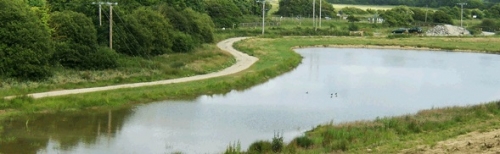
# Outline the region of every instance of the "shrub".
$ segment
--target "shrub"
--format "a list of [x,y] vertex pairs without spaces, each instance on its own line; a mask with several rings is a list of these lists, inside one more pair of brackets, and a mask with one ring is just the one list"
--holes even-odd
[[126,32],[126,34],[121,34],[124,35],[116,39],[114,48],[117,52],[122,53],[129,55],[146,57],[151,56],[161,55],[166,53],[170,53],[173,45],[172,35],[175,34],[169,31],[174,28],[165,17],[157,11],[154,11],[148,8],[144,7],[140,7],[124,17],[125,18],[124,23],[121,23],[122,26],[115,29]]
[[118,67],[118,63],[117,61],[119,57],[119,56],[115,51],[110,49],[111,48],[104,47],[100,47],[97,52],[90,53],[85,59],[86,59],[85,63],[86,63],[88,69],[109,69]]
[[194,49],[195,48],[195,44],[191,36],[181,32],[179,32],[175,34],[174,35],[172,50],[174,52],[188,52]]
[[491,19],[483,19],[481,23],[482,24],[477,25],[478,30],[479,28],[483,30],[484,31],[496,31],[500,29],[500,22],[496,22],[495,20]]
[[69,11],[62,12],[54,12],[50,21],[51,27],[55,29],[53,34],[53,38],[55,41],[56,51],[52,58],[52,60],[65,67],[77,69],[105,69],[117,67],[117,61],[118,55],[107,47],[99,48],[97,41],[97,32],[93,25],[91,19],[84,15],[85,14]]
[[207,0],[205,1],[206,11],[208,14],[212,19],[215,26],[215,27],[219,28],[226,27],[224,28],[229,28],[233,26],[233,24],[238,25],[240,22],[242,15],[243,15],[241,11],[236,5],[234,1],[222,0]]
[[279,133],[276,133],[273,138],[272,141],[272,151],[276,153],[280,153],[283,149],[283,135],[280,136]]
[[437,11],[433,14],[432,18],[435,23],[440,23],[453,24],[453,21],[451,16],[445,12],[443,11]]
[[356,14],[357,15],[368,14],[368,12],[364,10],[354,7],[344,7],[346,8],[342,8],[341,10],[343,14],[352,15]]
[[482,34],[482,32],[480,28],[471,28],[473,29],[468,29],[468,30],[471,34],[472,35],[478,35]]
[[184,10],[183,11],[184,15],[186,15],[188,19],[191,19],[190,25],[192,30],[190,33],[193,37],[197,38],[197,42],[210,43],[214,42],[214,28],[215,26],[211,18],[207,14],[203,14],[192,10],[192,9],[188,8]]
[[272,144],[268,141],[259,141],[252,143],[248,149],[247,152],[251,154],[254,154],[267,153],[272,151]]
[[359,28],[356,24],[352,23],[350,24],[349,25],[348,30],[351,31],[358,31],[359,29]]
[[341,139],[341,141],[335,142],[337,143],[333,145],[333,149],[336,150],[346,151],[348,150],[348,146],[349,142],[345,139]]
[[295,141],[298,146],[302,148],[306,148],[306,149],[313,145],[313,141],[308,137],[306,136],[302,136],[297,138],[296,137]]
[[239,141],[236,143],[230,144],[226,149],[224,153],[225,154],[238,154],[242,153],[241,150],[241,145]]
[[50,38],[50,31],[48,28],[36,14],[32,12],[24,1],[18,1],[2,0],[0,3],[1,8],[0,11],[0,38],[0,76],[13,77],[24,80],[35,80],[44,79],[52,75],[52,72],[49,61],[54,51],[53,44]]

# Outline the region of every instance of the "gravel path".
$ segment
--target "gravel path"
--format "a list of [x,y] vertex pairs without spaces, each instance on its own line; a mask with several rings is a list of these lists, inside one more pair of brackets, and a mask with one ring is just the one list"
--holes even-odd
[[[233,74],[244,70],[248,68],[256,62],[258,58],[250,56],[239,51],[233,48],[233,43],[248,38],[246,37],[240,37],[236,38],[232,38],[224,40],[218,43],[217,46],[221,49],[232,54],[236,58],[236,63],[229,67],[223,70],[209,74],[199,75],[189,77],[173,79],[150,82],[146,82],[127,84],[117,85],[101,87],[85,88],[79,89],[63,90],[46,92],[29,94],[27,95],[35,98],[39,98],[57,96],[75,94],[94,92],[125,88],[130,88],[147,86],[168,84],[185,82],[192,81],[200,80],[217,77]],[[11,99],[16,96],[4,97],[7,99]]]

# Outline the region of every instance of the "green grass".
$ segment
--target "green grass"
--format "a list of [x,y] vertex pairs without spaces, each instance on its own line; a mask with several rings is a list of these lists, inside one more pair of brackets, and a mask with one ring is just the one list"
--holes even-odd
[[294,150],[298,153],[328,153],[341,151],[352,153],[363,153],[372,148],[373,153],[396,153],[402,150],[414,148],[418,145],[433,145],[440,141],[448,139],[470,132],[478,130],[493,130],[500,125],[494,121],[500,120],[500,102],[492,102],[490,103],[465,107],[452,107],[437,109],[423,110],[413,115],[408,115],[393,117],[378,118],[370,121],[361,121],[336,124],[328,124],[317,127],[307,132],[305,136],[313,141],[312,149],[301,148],[297,146],[296,140],[288,145],[289,150]]
[[341,10],[342,8],[349,7],[353,7],[358,8],[364,10],[370,9],[375,10],[389,10],[397,6],[387,5],[359,5],[343,4],[332,4],[335,9],[337,10]]
[[267,15],[272,15],[279,10],[279,1],[277,0],[271,0],[270,3],[272,6],[272,7],[267,13]]
[[[473,26],[481,24],[482,20],[480,19],[463,19],[462,22],[463,27],[467,28],[469,27],[473,27]],[[459,19],[454,19],[453,21],[454,25],[459,26],[460,26],[461,20]]]
[[44,81],[38,82],[31,82],[19,81],[12,79],[4,79],[0,84],[0,97],[15,95],[20,95],[37,92],[65,89],[70,89],[91,87],[130,83],[154,81],[168,79],[204,74],[217,71],[229,66],[235,62],[233,57],[228,53],[223,52],[214,45],[205,45],[190,53],[178,53],[165,55],[149,58],[122,56],[118,59],[120,67],[114,70],[92,71],[83,71],[59,68],[56,72],[54,76]]

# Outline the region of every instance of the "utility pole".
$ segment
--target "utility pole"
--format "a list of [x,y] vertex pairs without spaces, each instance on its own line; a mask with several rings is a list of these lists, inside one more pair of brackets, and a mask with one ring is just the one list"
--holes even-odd
[[425,24],[427,24],[427,17],[428,5],[426,5],[425,19]]
[[322,13],[321,10],[322,12],[322,0],[320,0],[320,3],[319,8],[320,6],[319,10],[320,8],[319,13],[319,28],[321,28]]
[[92,4],[100,6],[99,7],[99,11],[98,9],[99,15],[99,26],[102,26],[102,20],[101,22],[102,16],[101,17],[102,12],[101,14],[102,10],[102,4],[106,4],[103,2],[92,2]]
[[112,37],[113,27],[112,29],[113,23],[112,25],[113,21],[113,10],[112,12],[113,5],[118,5],[118,3],[116,2],[92,2],[92,4],[100,5],[99,6],[99,22],[100,26],[102,25],[101,18],[101,9],[102,11],[101,5],[103,5],[105,4],[110,6],[110,11],[109,28],[109,45],[110,49],[114,49],[112,47]]
[[456,4],[461,5],[461,19],[460,17],[461,21],[461,26],[463,29],[463,19],[462,21],[463,15],[463,6],[468,4],[466,3],[458,3]]
[[267,0],[258,0],[260,1],[256,1],[262,3],[262,35],[264,35],[265,29],[265,1]]
[[113,5],[117,5],[117,2],[113,3],[108,2],[108,4],[110,7],[110,17],[109,21],[110,25],[109,30],[109,45],[110,49],[113,49],[112,45],[113,45],[112,37],[113,35],[112,36],[113,32],[113,12],[112,14]]
[[315,13],[315,0],[313,0],[313,26],[316,32],[316,26]]
[[265,0],[262,1],[262,7],[263,5],[262,10],[262,19],[263,17],[262,22],[262,35],[264,35],[265,29]]

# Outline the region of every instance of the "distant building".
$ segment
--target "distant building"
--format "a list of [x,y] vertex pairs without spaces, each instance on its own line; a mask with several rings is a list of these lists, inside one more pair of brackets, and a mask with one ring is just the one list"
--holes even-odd
[[373,23],[383,23],[384,21],[384,19],[380,17],[369,17],[368,20],[368,22]]

